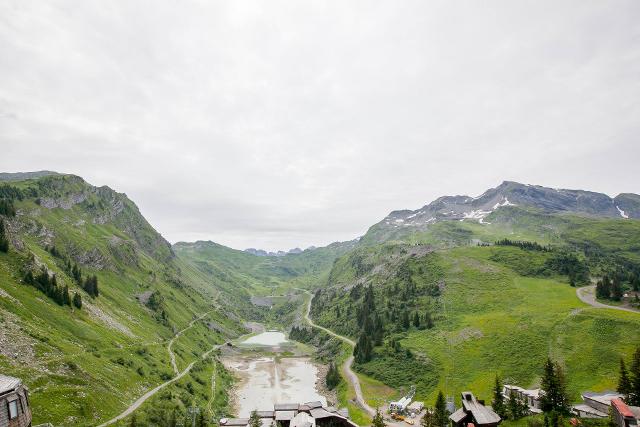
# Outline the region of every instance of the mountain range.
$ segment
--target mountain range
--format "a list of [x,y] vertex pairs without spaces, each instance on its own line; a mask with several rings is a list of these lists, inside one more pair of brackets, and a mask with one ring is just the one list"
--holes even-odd
[[[467,196],[443,196],[417,210],[396,210],[370,228],[363,237],[322,247],[273,253],[257,249],[237,250],[209,241],[168,243],[147,221],[131,199],[107,187],[94,187],[78,176],[43,171],[0,174],[0,220],[9,251],[0,253],[0,372],[22,377],[31,389],[35,422],[52,422],[57,425],[94,425],[115,416],[146,391],[190,369],[164,391],[148,400],[137,412],[142,422],[161,425],[164,414],[193,405],[212,407],[211,419],[229,414],[228,390],[234,379],[229,375],[219,375],[219,393],[210,395],[212,373],[225,371],[216,358],[201,358],[209,349],[246,332],[245,321],[261,322],[286,329],[302,326],[303,288],[314,292],[311,314],[318,323],[359,341],[365,324],[375,325],[371,353],[357,361],[356,368],[367,381],[364,393],[383,395],[414,381],[419,398],[430,399],[445,385],[452,396],[472,382],[481,397],[489,393],[496,371],[525,385],[536,384],[540,363],[550,354],[564,361],[573,397],[586,388],[613,388],[620,356],[629,356],[633,342],[640,341],[640,322],[634,313],[599,311],[580,302],[571,285],[587,285],[609,273],[630,290],[640,271],[640,195],[625,193],[612,198],[600,193],[549,188],[506,181],[475,198]],[[336,356],[331,337],[316,336],[308,339],[322,353]],[[357,416],[359,410],[350,403],[352,390],[343,382],[340,400]],[[294,295],[270,305],[254,302],[271,295]],[[362,313],[371,309],[373,303],[376,315],[366,321]],[[81,308],[71,301],[76,294],[81,298]]]

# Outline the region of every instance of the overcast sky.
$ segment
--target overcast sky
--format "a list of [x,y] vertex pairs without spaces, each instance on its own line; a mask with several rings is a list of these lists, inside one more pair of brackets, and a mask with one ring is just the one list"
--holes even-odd
[[149,221],[170,241],[209,239],[237,248],[286,249],[355,238],[393,209],[418,208],[442,194],[479,194],[505,180],[567,188],[583,188],[612,194],[640,191],[640,1],[394,1],[142,1],[56,1],[0,0],[0,171],[52,170],[80,175],[94,185],[107,185],[133,198]]

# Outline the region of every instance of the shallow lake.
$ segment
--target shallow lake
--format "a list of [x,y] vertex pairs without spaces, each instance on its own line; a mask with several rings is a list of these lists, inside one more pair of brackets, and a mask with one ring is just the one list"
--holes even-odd
[[248,338],[240,343],[241,344],[249,345],[272,346],[277,346],[289,342],[286,338],[284,333],[276,331],[266,331],[254,336]]
[[235,416],[248,417],[253,410],[273,410],[274,403],[302,403],[312,401],[321,401],[323,405],[327,404],[326,398],[320,395],[316,389],[316,382],[318,378],[318,368],[306,357],[277,359],[273,357],[261,357],[256,359],[226,360],[225,365],[241,377],[241,381],[235,386],[234,395]]

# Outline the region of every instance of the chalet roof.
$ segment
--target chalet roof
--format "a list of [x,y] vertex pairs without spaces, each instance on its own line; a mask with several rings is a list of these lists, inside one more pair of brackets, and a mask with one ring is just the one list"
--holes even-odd
[[462,407],[451,414],[449,418],[456,424],[460,422],[465,418],[466,414],[466,413]]
[[572,409],[577,412],[582,412],[599,416],[600,417],[606,417],[609,415],[606,413],[598,410],[586,404],[578,404],[572,406]]
[[620,399],[616,398],[611,400],[612,405],[617,411],[619,413],[624,417],[635,418],[635,417],[633,413],[627,405]]
[[275,411],[275,417],[276,421],[288,421],[293,419],[296,415],[296,411],[292,411],[280,410],[279,411]]
[[[255,411],[261,419],[262,427],[270,427],[273,421],[289,421],[293,427],[316,427],[316,419],[331,418],[340,419],[351,427],[359,427],[349,419],[348,411],[346,408],[338,409],[334,407],[323,407],[321,402],[317,402],[309,402],[302,404],[287,403],[274,405],[274,411]],[[219,422],[221,427],[248,427],[249,418],[222,418]]]
[[608,392],[600,393],[586,392],[582,394],[583,399],[589,399],[609,406],[612,399],[621,398],[624,396],[620,393],[614,392]]
[[0,375],[0,395],[14,390],[21,384],[21,380],[17,378],[3,375]]
[[338,414],[345,418],[348,418],[349,416],[348,409],[346,408],[341,408],[336,411],[337,415]]
[[297,411],[300,404],[296,403],[280,403],[278,404],[274,404],[274,410],[277,411]]
[[247,426],[249,422],[249,418],[227,418],[221,420],[221,424],[227,426]]
[[496,424],[501,421],[501,417],[495,413],[492,409],[483,405],[477,401],[472,392],[462,392],[462,404],[465,411],[470,412],[478,425],[492,424]]
[[311,416],[316,419],[326,418],[328,417],[332,417],[336,415],[328,411],[323,408],[315,408],[310,410]]
[[540,388],[534,389],[525,389],[516,385],[506,384],[504,386],[505,390],[511,390],[519,392],[535,398],[539,397],[541,390]]
[[308,406],[308,407],[312,409],[316,408],[320,408],[323,406],[322,402],[318,401],[314,401],[312,402],[308,402],[304,404]]

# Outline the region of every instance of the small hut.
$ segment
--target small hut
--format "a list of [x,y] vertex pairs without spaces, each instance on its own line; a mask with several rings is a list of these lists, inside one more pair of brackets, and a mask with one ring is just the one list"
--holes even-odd
[[0,375],[0,427],[27,427],[31,426],[32,418],[31,411],[29,405],[28,390],[22,383],[20,379],[4,375]]

